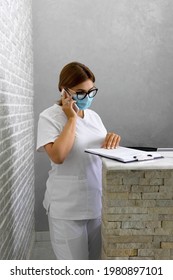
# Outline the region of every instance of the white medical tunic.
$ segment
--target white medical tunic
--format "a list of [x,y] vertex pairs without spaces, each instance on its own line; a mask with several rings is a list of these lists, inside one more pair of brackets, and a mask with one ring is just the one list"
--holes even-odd
[[[92,219],[99,217],[101,214],[101,202],[102,180],[102,166],[101,159],[97,156],[83,152],[87,148],[100,147],[104,140],[107,132],[98,114],[88,108],[84,112],[84,118],[77,117],[75,140],[72,148],[70,152],[63,163],[64,164],[56,164],[51,161],[51,169],[49,172],[49,176],[46,185],[46,190],[43,203],[46,210],[49,211],[49,215],[54,218],[71,220]],[[55,141],[62,131],[67,121],[67,118],[60,105],[55,104],[40,114],[38,125],[37,148],[38,151],[44,151],[43,146],[51,142]]]

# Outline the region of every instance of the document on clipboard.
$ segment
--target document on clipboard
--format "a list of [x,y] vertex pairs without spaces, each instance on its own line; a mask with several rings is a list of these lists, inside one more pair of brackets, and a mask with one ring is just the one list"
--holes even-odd
[[162,158],[164,157],[160,154],[156,152],[148,152],[140,150],[133,149],[120,146],[119,145],[116,149],[112,149],[96,148],[86,149],[85,152],[107,158],[112,159],[125,163],[133,162],[138,161],[145,161],[157,159]]

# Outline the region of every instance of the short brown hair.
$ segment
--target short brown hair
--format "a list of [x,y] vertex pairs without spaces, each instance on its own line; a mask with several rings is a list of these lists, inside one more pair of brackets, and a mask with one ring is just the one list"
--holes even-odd
[[66,88],[71,88],[89,79],[94,82],[95,82],[95,77],[91,70],[88,67],[81,63],[77,62],[72,62],[68,64],[64,66],[65,67],[61,70],[59,78],[59,82],[58,87],[60,91],[61,91],[63,87]]

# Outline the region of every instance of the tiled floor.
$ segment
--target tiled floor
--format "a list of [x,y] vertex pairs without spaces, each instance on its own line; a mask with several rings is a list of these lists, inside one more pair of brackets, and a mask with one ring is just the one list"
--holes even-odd
[[37,241],[39,242],[35,242],[34,247],[32,251],[30,259],[33,260],[56,260],[56,258],[54,254],[51,246],[50,241]]
[[52,249],[52,248],[49,237],[49,233],[47,232],[38,232],[40,233],[36,233],[36,239],[32,250],[30,259],[33,260],[56,260],[56,258]]

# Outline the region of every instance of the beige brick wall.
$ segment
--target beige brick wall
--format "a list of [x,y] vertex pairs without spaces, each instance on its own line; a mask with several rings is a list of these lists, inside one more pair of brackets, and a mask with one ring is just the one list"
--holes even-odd
[[173,170],[129,170],[125,171],[113,170],[109,171],[103,166],[103,191],[102,230],[102,259],[155,259],[173,259]]

